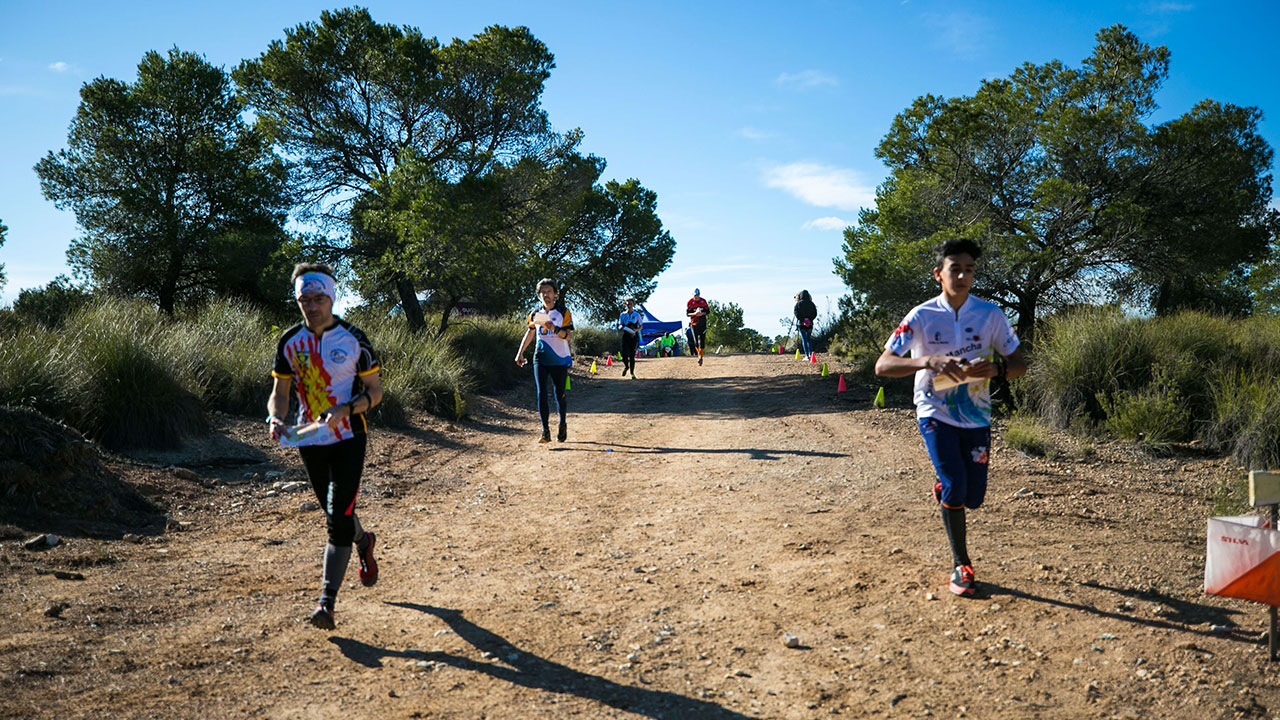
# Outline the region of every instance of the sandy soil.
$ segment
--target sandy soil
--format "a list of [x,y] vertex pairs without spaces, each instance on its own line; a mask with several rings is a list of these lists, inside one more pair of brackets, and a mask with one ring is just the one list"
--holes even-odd
[[[1202,594],[1204,523],[1222,479],[1238,471],[1219,459],[1191,453],[1152,459],[1118,445],[1070,446],[1068,457],[1051,462],[995,447],[987,506],[970,515],[970,543],[983,595],[963,600],[946,592],[949,556],[936,507],[928,498],[932,472],[902,396],[885,411],[870,408],[868,388],[843,395],[811,365],[776,355],[640,360],[638,381],[622,377],[616,364],[591,377],[580,363],[572,380],[569,442],[539,446],[530,390],[478,401],[474,419],[452,424],[426,418],[412,432],[375,431],[360,506],[361,520],[378,534],[382,579],[373,589],[359,586],[353,564],[337,606],[337,631],[323,632],[303,623],[317,592],[324,534],[322,513],[301,508],[311,491],[279,491],[276,483],[306,480],[295,455],[271,447],[260,424],[220,417],[218,434],[180,453],[115,460],[111,468],[172,511],[170,530],[126,538],[70,534],[59,547],[30,552],[12,530],[0,549],[0,717],[535,718],[812,718],[832,716],[1018,718],[1195,718],[1280,717],[1280,664],[1267,661],[1263,607]],[[62,579],[48,570],[76,572],[84,579]]]

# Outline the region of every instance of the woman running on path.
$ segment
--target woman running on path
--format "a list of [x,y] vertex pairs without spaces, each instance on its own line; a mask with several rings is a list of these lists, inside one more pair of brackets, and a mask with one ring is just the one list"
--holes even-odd
[[1024,375],[1027,367],[1017,337],[1000,307],[969,294],[981,248],[970,239],[948,240],[935,249],[934,279],[941,285],[941,295],[912,309],[893,333],[875,366],[875,374],[886,377],[915,375],[914,396],[920,432],[938,478],[933,487],[934,501],[940,504],[943,523],[953,555],[953,568],[948,589],[955,594],[969,597],[976,593],[975,575],[967,547],[965,510],[982,506],[987,486],[991,415],[989,378],[1015,378]]
[[690,323],[690,327],[693,332],[695,347],[698,357],[698,366],[703,364],[705,344],[705,337],[707,326],[707,317],[710,311],[708,303],[700,294],[700,289],[694,288],[693,296],[687,303],[687,313]]
[[537,283],[537,293],[543,302],[529,313],[527,331],[523,337],[515,359],[516,364],[522,367],[525,363],[524,352],[533,339],[537,338],[533,361],[538,406],[543,429],[540,443],[550,443],[548,390],[553,390],[559,415],[558,441],[564,442],[567,438],[566,410],[566,386],[572,359],[568,340],[573,328],[570,311],[558,299],[558,288],[554,280],[545,277]]
[[[364,414],[381,401],[380,366],[371,344],[361,330],[332,314],[336,293],[333,269],[323,264],[298,264],[293,271],[295,297],[304,320],[286,331],[278,342],[273,371],[274,386],[267,404],[269,436],[284,445],[297,447],[315,493],[325,513],[329,539],[325,547],[320,599],[308,622],[323,629],[334,629],[334,605],[355,543],[359,559],[361,584],[371,587],[379,579],[374,553],[375,533],[363,530],[354,510],[365,458],[367,427]],[[283,418],[288,409],[295,379],[298,402],[297,428],[287,428]]]
[[624,299],[625,311],[619,315],[618,325],[620,330],[621,351],[624,367],[621,375],[625,376],[630,372],[632,378],[635,379],[635,361],[643,324],[643,316],[635,310],[635,301],[633,297],[628,297]]

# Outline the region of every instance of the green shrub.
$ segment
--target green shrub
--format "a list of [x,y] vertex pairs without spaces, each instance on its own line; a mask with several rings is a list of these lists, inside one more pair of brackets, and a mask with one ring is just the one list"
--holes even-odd
[[524,334],[528,328],[523,318],[513,316],[504,318],[474,317],[454,323],[445,334],[455,353],[463,360],[472,385],[480,392],[493,393],[512,387],[527,373],[514,363],[514,357]]
[[12,307],[13,315],[23,323],[39,325],[50,329],[58,327],[70,316],[88,305],[92,299],[91,293],[82,287],[72,285],[70,279],[64,275],[59,275],[43,288],[23,289],[19,294]]
[[25,326],[19,325],[0,342],[0,405],[32,408],[49,417],[62,418],[60,392],[62,386],[60,357],[54,350],[58,342],[57,334],[38,326]]
[[378,355],[383,369],[381,377],[385,400],[370,415],[373,420],[392,425],[401,425],[406,422],[406,410],[418,410],[449,418],[457,418],[460,407],[459,401],[475,388],[467,373],[467,365],[446,339],[438,339],[428,332],[412,332],[402,316],[377,319],[369,318],[359,325],[368,337]]
[[1058,427],[1068,427],[1074,417],[1083,413],[1098,421],[1105,419],[1105,412],[1096,398],[1110,396],[1119,391],[1139,387],[1144,384],[1154,359],[1153,350],[1140,338],[1142,319],[1126,317],[1116,308],[1090,308],[1047,319],[1041,329],[1025,383],[1028,398],[1039,415]]
[[571,337],[571,346],[575,356],[585,357],[601,357],[607,354],[619,352],[621,348],[621,342],[618,332],[588,325],[576,325]]
[[230,413],[251,416],[263,415],[271,388],[271,373],[280,329],[271,327],[262,311],[240,301],[219,300],[168,325],[162,333],[162,340],[188,388],[199,396],[207,407]]
[[1164,366],[1159,365],[1152,383],[1138,390],[1120,390],[1108,396],[1099,396],[1098,400],[1106,416],[1104,425],[1118,437],[1154,448],[1162,448],[1174,443],[1189,440],[1191,435],[1189,426],[1192,415],[1185,403],[1181,392]]
[[1043,426],[1037,419],[1025,415],[1017,414],[1009,418],[1003,430],[1003,439],[1006,446],[1032,456],[1054,458],[1061,456],[1062,452],[1058,445],[1050,438],[1048,429]]
[[1253,373],[1237,370],[1222,375],[1214,390],[1215,414],[1206,439],[1214,446],[1229,452],[1233,460],[1247,468],[1260,469],[1280,466],[1280,376],[1275,374]]
[[111,449],[175,447],[183,438],[207,431],[207,422],[199,399],[182,383],[162,334],[164,320],[154,308],[138,301],[114,301],[94,303],[70,318],[67,326],[75,330],[63,333],[54,349],[60,373],[58,395],[62,407],[58,417]]
[[1077,429],[1101,426],[1118,436],[1156,446],[1198,438],[1250,466],[1259,467],[1280,462],[1280,401],[1273,401],[1280,390],[1280,318],[1255,317],[1238,320],[1189,311],[1161,318],[1128,317],[1115,308],[1088,308],[1051,318],[1043,324],[1024,386],[1027,405],[1053,425]]

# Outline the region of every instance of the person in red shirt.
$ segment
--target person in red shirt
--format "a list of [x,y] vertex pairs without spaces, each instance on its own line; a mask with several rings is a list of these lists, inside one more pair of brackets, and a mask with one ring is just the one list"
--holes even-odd
[[694,344],[698,357],[698,364],[703,365],[705,343],[705,337],[707,326],[707,320],[710,310],[708,303],[700,294],[700,289],[694,288],[693,296],[687,303],[687,314],[694,337]]

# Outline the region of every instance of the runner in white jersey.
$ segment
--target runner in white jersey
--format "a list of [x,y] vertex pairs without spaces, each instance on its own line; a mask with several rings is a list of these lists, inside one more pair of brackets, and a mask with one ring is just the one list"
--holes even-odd
[[618,324],[620,336],[621,353],[624,367],[622,373],[624,377],[629,371],[633,380],[635,378],[635,365],[636,355],[643,328],[643,315],[635,310],[635,299],[629,296],[624,299],[625,311],[619,315]]
[[892,334],[874,368],[877,375],[900,378],[915,373],[914,397],[921,434],[938,476],[932,494],[941,507],[942,518],[953,556],[953,568],[948,588],[957,595],[970,596],[976,593],[975,575],[967,549],[965,508],[978,509],[984,500],[987,484],[991,415],[990,378],[1017,378],[1025,373],[1026,365],[1018,340],[1005,316],[996,305],[970,295],[976,263],[982,249],[969,239],[947,241],[936,249],[933,276],[943,289],[941,295],[912,309]]
[[569,373],[573,363],[569,341],[573,328],[571,312],[558,298],[558,286],[552,278],[543,278],[536,286],[538,295],[542,302],[529,313],[527,321],[528,327],[515,357],[516,364],[523,367],[525,349],[537,338],[533,356],[535,388],[542,427],[541,443],[550,443],[548,388],[553,392],[559,415],[557,439],[563,443],[567,438],[567,389]]
[[[272,373],[274,381],[266,419],[271,438],[286,446],[297,447],[315,493],[325,512],[329,537],[325,548],[320,598],[308,622],[323,629],[334,629],[334,608],[354,544],[359,558],[361,584],[371,586],[378,580],[378,567],[374,556],[375,534],[363,529],[355,510],[366,450],[366,413],[381,401],[380,365],[371,344],[359,329],[332,314],[336,293],[333,269],[325,264],[298,264],[293,273],[295,296],[304,321],[285,331],[279,341]],[[290,393],[296,390],[298,402],[297,426],[288,427],[283,418],[290,405]]]

